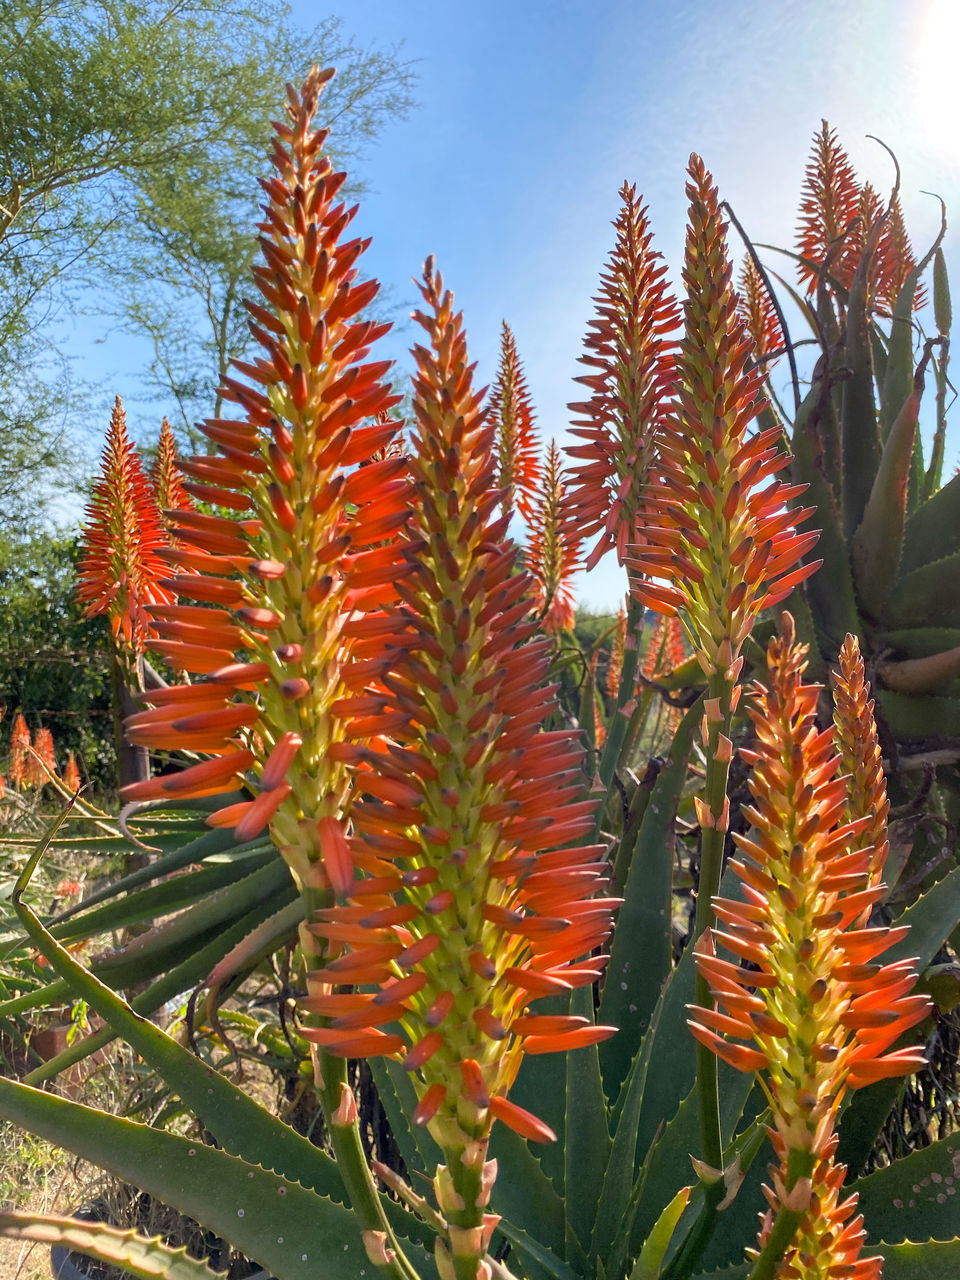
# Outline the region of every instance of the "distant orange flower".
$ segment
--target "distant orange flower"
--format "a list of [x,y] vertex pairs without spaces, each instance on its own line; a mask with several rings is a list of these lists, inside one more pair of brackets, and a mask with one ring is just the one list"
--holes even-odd
[[[756,358],[761,360],[784,347],[784,338],[772,299],[751,257],[747,256],[742,265],[739,283],[738,311],[745,324],[753,345]],[[767,367],[776,362],[768,359]]]
[[75,793],[81,789],[82,783],[78,768],[73,751],[69,751],[63,773],[63,781],[68,790]]
[[580,567],[579,556],[580,540],[576,529],[565,517],[566,482],[556,442],[550,441],[542,483],[542,494],[531,515],[531,534],[526,556],[526,564],[534,580],[534,597],[538,611],[547,610],[542,622],[546,630],[553,633],[573,629],[575,621],[574,597],[571,579]]
[[154,492],[164,526],[169,529],[175,522],[172,512],[184,510],[189,511],[194,508],[194,503],[186,491],[177,465],[178,449],[171,425],[165,416],[162,420],[155,460],[151,475]]
[[27,752],[31,744],[31,737],[29,729],[22,713],[18,712],[15,716],[11,727],[10,742],[10,759],[9,774],[10,782],[18,789],[26,783]]
[[503,508],[505,513],[512,511],[514,505],[528,521],[532,518],[541,476],[539,457],[539,444],[534,424],[533,408],[522,364],[518,355],[514,335],[505,320],[502,325],[501,354],[497,377],[490,395],[489,414],[496,431],[498,466],[498,485],[504,491]]
[[167,570],[157,553],[168,543],[153,493],[143,471],[141,460],[127,436],[125,415],[119,395],[115,402],[102,459],[101,473],[87,509],[83,538],[85,552],[79,564],[77,598],[86,604],[85,617],[107,614],[115,641],[135,660],[142,656],[150,633],[150,607],[173,600],[171,592],[160,584]]
[[619,563],[627,562],[627,549],[638,540],[637,523],[659,433],[677,375],[675,331],[680,321],[680,311],[664,280],[666,268],[661,255],[653,249],[647,213],[633,186],[624,183],[620,191],[622,208],[615,222],[616,243],[601,278],[597,315],[590,323],[581,362],[591,371],[577,379],[591,392],[588,400],[568,406],[577,416],[571,434],[586,442],[568,447],[567,454],[578,462],[571,472],[567,511],[583,542],[598,538],[585,561],[590,570],[609,549],[616,548]]

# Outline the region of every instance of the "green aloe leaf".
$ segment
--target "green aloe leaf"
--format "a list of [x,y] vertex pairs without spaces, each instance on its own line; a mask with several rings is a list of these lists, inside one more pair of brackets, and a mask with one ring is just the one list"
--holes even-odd
[[700,700],[686,713],[674,737],[667,764],[659,774],[648,801],[629,868],[598,1014],[600,1024],[619,1026],[619,1033],[599,1047],[604,1086],[608,1097],[615,1098],[638,1049],[672,966],[672,879],[675,854],[674,825],[695,732],[703,712]]
[[[282,1280],[315,1280],[319,1271],[328,1280],[356,1280],[360,1267],[368,1266],[355,1219],[348,1208],[280,1176],[220,1150],[189,1139],[101,1112],[5,1079],[0,1079],[0,1114],[36,1134],[67,1149],[140,1188],[210,1228]],[[414,1247],[420,1274],[432,1273],[429,1257]]]
[[915,1237],[923,1239],[948,1240],[954,1236],[960,1224],[960,1134],[954,1134],[927,1147],[913,1152],[883,1169],[853,1182],[845,1190],[859,1194],[859,1210],[863,1213],[869,1241],[896,1243]]
[[876,692],[876,700],[883,717],[896,740],[901,741],[917,741],[940,738],[956,739],[960,734],[960,698],[951,696],[927,696],[901,693],[879,688]]
[[804,590],[818,628],[826,639],[830,650],[835,652],[848,632],[858,634],[860,629],[850,565],[847,538],[831,485],[826,478],[819,434],[819,425],[828,397],[821,380],[815,379],[797,417],[791,444],[791,478],[797,483],[806,483],[808,487],[799,502],[816,505],[815,522],[822,532],[814,554],[823,560],[822,568],[804,583]]
[[158,1238],[149,1239],[132,1231],[124,1231],[99,1223],[85,1223],[74,1219],[48,1215],[0,1213],[0,1234],[8,1238],[34,1241],[50,1245],[60,1245],[109,1265],[122,1267],[124,1272],[141,1280],[213,1280],[214,1272],[202,1261],[188,1255],[185,1247],[173,1249]]
[[893,587],[886,603],[882,623],[885,629],[924,625],[953,625],[949,620],[949,613],[960,610],[960,551],[927,563],[906,574]]
[[922,657],[897,661],[884,661],[878,665],[878,674],[887,688],[900,693],[912,695],[933,693],[942,689],[960,676],[960,646],[951,649]]
[[881,436],[886,439],[902,406],[911,392],[914,368],[913,363],[914,330],[913,305],[918,285],[923,273],[939,249],[946,231],[945,209],[941,203],[942,213],[940,230],[930,249],[909,273],[901,288],[894,307],[891,323],[887,371],[882,385],[880,418]]
[[[75,914],[67,921],[55,923],[51,927],[52,935],[62,940],[92,937],[101,933],[148,921],[183,909],[236,881],[254,869],[249,864],[238,866],[227,863],[207,867],[170,878],[140,889],[86,912]],[[259,856],[263,865],[272,860],[268,852]]]
[[874,633],[874,638],[881,647],[895,649],[898,657],[919,658],[936,654],[960,646],[960,628],[936,627],[918,627],[897,629]]
[[877,1250],[884,1257],[883,1280],[954,1280],[960,1273],[960,1239],[954,1238],[947,1241],[907,1242],[891,1245],[881,1242]]
[[692,1186],[687,1186],[680,1189],[664,1209],[645,1242],[630,1274],[630,1280],[656,1280],[660,1277],[663,1260],[679,1221],[688,1203]]
[[551,1277],[555,1280],[578,1280],[579,1273],[573,1270],[566,1262],[544,1247],[542,1243],[516,1227],[510,1221],[504,1220],[498,1225],[498,1230],[523,1257],[523,1273],[527,1280],[547,1280]]
[[880,462],[880,438],[874,392],[874,379],[867,307],[869,270],[884,221],[878,218],[870,230],[849,290],[843,362],[848,371],[841,393],[841,427],[843,514],[846,536],[851,538],[861,522]]
[[857,595],[866,613],[877,619],[899,568],[906,517],[907,491],[920,402],[916,394],[909,394],[886,439],[876,475],[861,522],[853,538],[851,556]]
[[[568,1254],[574,1242],[584,1250],[589,1248],[597,1213],[597,1192],[608,1164],[612,1145],[608,1125],[607,1110],[597,1045],[570,1051],[566,1054],[566,1117],[564,1150],[565,1176],[564,1180]],[[570,1013],[594,1021],[592,986],[575,989],[570,997]]]
[[[233,832],[226,829],[210,830],[204,828],[203,833],[185,844],[181,843],[165,855],[97,890],[84,900],[57,916],[57,923],[61,922],[102,902],[110,900],[123,893],[128,893],[165,875],[175,872],[209,857],[225,853],[235,847]],[[259,852],[271,848],[271,843],[260,840],[241,847]],[[122,840],[113,848],[133,851],[137,848],[131,841]]]
[[[884,961],[888,963],[916,956],[918,971],[923,971],[960,921],[960,868],[955,868],[901,914],[896,924],[910,925],[910,934],[886,953]],[[856,1092],[841,1116],[839,1131],[840,1140],[837,1157],[854,1174],[860,1170],[869,1154],[903,1083],[897,1079],[882,1081]]]
[[509,1239],[520,1232],[530,1241],[542,1246],[554,1256],[561,1258],[566,1256],[566,1234],[564,1202],[545,1173],[537,1156],[526,1141],[503,1124],[494,1127],[489,1153],[498,1160],[498,1174],[492,1194],[493,1210],[502,1215],[510,1230],[500,1224]]
[[281,895],[292,887],[289,870],[281,858],[275,857],[262,867],[210,895],[187,911],[143,934],[138,935],[120,949],[98,959],[97,972],[118,986],[130,985],[129,969],[145,951],[153,955],[181,955],[195,947],[197,939],[210,930],[235,920],[259,904],[272,902],[274,910],[286,903],[280,901]]
[[[197,941],[196,948],[183,961],[163,971],[168,955],[143,954],[128,980],[131,984],[147,980],[158,973],[163,973],[130,1003],[137,1014],[149,1015],[169,1000],[189,990],[206,979],[212,969],[231,949],[277,909],[294,900],[298,893],[292,883],[272,901],[262,902],[238,920],[210,930]],[[36,1084],[51,1078],[110,1042],[114,1037],[113,1031],[107,1027],[77,1042],[24,1078],[28,1083]],[[57,985],[69,993],[69,987],[62,983]],[[117,975],[113,971],[109,978],[114,981]]]
[[954,477],[910,515],[905,528],[903,555],[900,574],[905,575],[926,565],[934,558],[939,559],[960,549],[960,475]]
[[417,1104],[417,1095],[409,1072],[392,1059],[379,1056],[368,1060],[368,1065],[392,1133],[410,1176],[416,1171],[428,1177],[443,1160],[442,1153],[425,1126],[413,1125],[410,1119]]
[[[623,1259],[612,1259],[610,1244],[621,1238],[626,1242],[629,1237],[632,1216],[631,1208],[635,1209],[637,1201],[635,1178],[637,1133],[653,1038],[647,1036],[643,1048],[637,1053],[626,1079],[615,1125],[610,1157],[598,1198],[595,1229],[591,1250],[593,1256],[602,1256],[617,1265],[607,1266],[611,1274],[619,1275],[623,1268]],[[655,1025],[661,1004],[657,1005],[651,1025]]]

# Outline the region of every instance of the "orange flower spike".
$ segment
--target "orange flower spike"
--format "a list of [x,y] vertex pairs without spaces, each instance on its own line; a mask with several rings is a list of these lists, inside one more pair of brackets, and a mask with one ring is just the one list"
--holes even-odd
[[[887,928],[862,929],[862,900],[878,897],[868,851],[860,845],[870,817],[848,821],[847,787],[833,734],[818,732],[815,717],[819,686],[803,684],[807,648],[796,643],[793,619],[784,613],[780,636],[770,641],[767,658],[772,688],[757,687],[750,715],[757,733],[756,747],[742,753],[753,769],[749,785],[755,804],[744,811],[753,825],[749,835],[733,835],[743,857],[732,864],[744,884],[744,901],[716,900],[725,929],[705,932],[697,944],[697,970],[707,980],[719,1007],[693,1010],[690,1026],[698,1040],[742,1070],[758,1070],[773,1113],[772,1139],[780,1165],[769,1193],[773,1207],[798,1212],[797,1234],[776,1274],[818,1280],[823,1273],[804,1260],[829,1255],[829,1241],[852,1213],[851,1204],[838,1199],[844,1171],[833,1163],[835,1120],[844,1092],[888,1075],[907,1074],[923,1065],[919,1050],[887,1052],[897,1039],[927,1014],[930,1001],[910,993],[918,977],[909,962],[862,967],[850,959],[850,945],[857,939],[855,952],[882,953],[903,935]],[[754,967],[747,969],[716,957],[717,943]],[[855,1260],[863,1237],[853,1232],[849,1261]],[[761,1249],[772,1224],[771,1217],[761,1235]],[[759,873],[766,891],[754,887]]]
[[748,256],[744,260],[740,273],[738,311],[744,322],[754,348],[755,358],[763,363],[766,372],[775,361],[771,356],[785,346],[780,325],[772,299],[752,258]]
[[102,459],[101,472],[87,510],[83,536],[84,553],[78,567],[77,599],[86,604],[85,617],[107,614],[117,651],[135,664],[143,654],[150,632],[150,606],[172,602],[174,593],[163,583],[167,570],[158,553],[168,544],[161,517],[139,456],[128,438],[124,411],[119,395],[115,402]]
[[[239,521],[178,508],[171,530],[179,545],[164,554],[174,571],[169,583],[194,604],[178,604],[163,612],[163,651],[170,661],[202,674],[211,697],[195,708],[197,684],[179,687],[153,711],[134,717],[127,729],[132,739],[160,746],[183,746],[222,757],[224,768],[205,762],[179,774],[183,795],[228,786],[230,766],[246,767],[250,748],[262,795],[211,820],[234,827],[248,840],[267,827],[313,905],[324,907],[333,888],[344,892],[353,873],[335,829],[345,814],[353,763],[334,752],[390,657],[376,633],[375,613],[394,597],[393,579],[407,571],[391,541],[407,516],[406,460],[394,451],[399,425],[388,413],[399,400],[382,380],[390,362],[366,360],[371,345],[390,327],[363,321],[359,314],[376,293],[376,282],[356,280],[365,240],[340,241],[354,214],[336,200],[345,175],[335,173],[322,150],[327,135],[312,126],[322,88],[333,73],[314,71],[300,93],[290,90],[287,122],[275,125],[273,176],[263,182],[266,221],[261,226],[262,263],[253,272],[263,298],[247,305],[262,354],[223,381],[224,400],[239,407],[237,419],[214,419],[203,426],[218,452],[181,461],[190,495],[244,513]],[[170,780],[156,779],[149,785],[162,795]]]
[[573,629],[575,622],[574,600],[571,579],[580,567],[579,558],[580,542],[575,529],[565,518],[565,479],[556,442],[552,441],[548,448],[541,498],[531,518],[531,535],[525,561],[533,579],[535,608],[543,615],[543,629],[552,634]]
[[48,782],[50,774],[56,776],[57,772],[55,752],[52,734],[49,728],[40,726],[36,731],[33,746],[33,756],[36,767],[36,785],[42,786]]
[[[154,464],[151,475],[154,492],[164,525],[169,532],[176,523],[173,513],[192,510],[194,505],[183,485],[183,481],[177,466],[178,449],[172,428],[167,418],[163,416]],[[175,546],[177,540],[171,538]]]
[[[879,883],[889,848],[887,829],[889,807],[881,754],[869,685],[865,683],[863,662],[857,638],[848,634],[840,651],[840,673],[835,676],[834,693],[835,710],[834,721],[843,774],[847,777],[848,821],[870,820],[857,841],[858,847],[870,850],[870,881],[872,885]],[[867,909],[864,920],[870,915]]]
[[82,783],[79,771],[73,751],[69,751],[62,776],[64,784],[70,792],[75,793],[81,789]]
[[12,725],[9,744],[10,752],[9,779],[12,785],[18,789],[27,783],[27,754],[31,744],[31,737],[29,729],[22,713],[18,712],[14,718]]
[[664,280],[666,268],[659,253],[653,250],[647,212],[632,185],[624,183],[619,192],[623,207],[614,223],[616,242],[601,278],[596,317],[589,322],[582,361],[591,371],[577,379],[590,391],[590,399],[568,405],[577,416],[571,433],[586,442],[567,448],[568,455],[580,461],[572,473],[567,512],[584,542],[596,536],[597,541],[586,560],[586,569],[593,568],[606,551],[615,547],[620,564],[626,562],[627,548],[637,540],[637,522],[661,424],[669,403],[676,375],[676,340],[669,335],[680,323],[680,311]]
[[489,413],[496,430],[498,461],[498,483],[503,492],[503,511],[505,515],[511,514],[515,505],[527,522],[533,520],[536,499],[540,491],[541,469],[539,458],[539,444],[534,424],[534,414],[523,367],[518,355],[514,335],[505,320],[502,325],[501,354],[497,377],[490,395]]
[[[476,1278],[485,1199],[482,1174],[490,1128],[497,1117],[525,1135],[550,1136],[544,1125],[505,1099],[520,1065],[528,1030],[521,1021],[535,996],[592,981],[602,962],[592,959],[588,978],[579,963],[609,936],[613,902],[594,898],[598,878],[569,876],[568,867],[594,869],[602,849],[567,847],[591,831],[595,802],[583,799],[580,749],[571,731],[543,732],[540,726],[555,710],[555,689],[546,685],[551,647],[529,606],[530,577],[516,568],[516,548],[506,540],[507,517],[500,518],[495,429],[479,410],[461,317],[429,262],[421,288],[426,306],[414,316],[430,340],[416,349],[412,475],[418,499],[409,527],[410,578],[400,588],[405,607],[395,613],[395,668],[381,680],[389,694],[369,714],[369,731],[393,738],[367,753],[370,770],[357,785],[366,795],[352,806],[354,864],[369,867],[385,905],[371,912],[360,879],[348,906],[338,906],[310,926],[318,935],[342,939],[348,952],[309,979],[316,987],[346,980],[382,988],[369,1007],[368,1029],[323,1032],[327,1050],[349,1055],[355,1036],[377,1029],[379,1008],[401,992],[402,1062],[415,1074],[421,1103],[415,1118],[426,1125],[447,1156],[436,1183],[438,1202],[451,1226],[448,1248],[456,1276]],[[583,1042],[580,1024],[534,1043],[535,1051],[560,1051]],[[383,1037],[380,1052],[398,1053],[394,1037]],[[590,1032],[604,1039],[613,1028]]]
[[[798,254],[807,261],[798,265],[798,273],[811,295],[816,290],[819,267],[839,249],[853,219],[860,213],[860,187],[848,156],[837,140],[836,134],[824,119],[814,142],[804,181],[797,241]],[[844,287],[849,287],[856,264],[856,254],[852,260],[845,250],[838,261],[834,261],[834,270]]]

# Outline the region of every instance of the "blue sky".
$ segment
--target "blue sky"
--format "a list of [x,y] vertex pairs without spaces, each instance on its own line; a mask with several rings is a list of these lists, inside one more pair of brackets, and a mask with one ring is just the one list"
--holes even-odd
[[[403,43],[403,55],[416,62],[418,110],[383,131],[358,175],[370,185],[355,226],[374,240],[364,266],[388,287],[401,320],[416,297],[410,280],[431,251],[462,308],[481,385],[495,376],[501,320],[507,318],[515,334],[544,437],[564,435],[582,341],[599,270],[610,249],[619,185],[634,180],[650,206],[656,241],[678,279],[685,213],[684,172],[691,149],[699,151],[754,240],[792,245],[799,193],[810,142],[822,116],[836,127],[858,170],[886,192],[893,178],[889,158],[866,134],[880,135],[899,155],[903,171],[902,198],[915,247],[926,248],[939,223],[938,205],[920,189],[937,190],[957,217],[960,210],[960,97],[954,57],[960,44],[960,0],[750,0],[474,0],[467,4],[410,0],[342,0],[329,6],[293,0],[294,17],[308,29],[322,13],[336,13],[360,45]],[[580,584],[580,600],[594,608],[615,609],[623,579],[609,557]],[[109,359],[124,396],[135,394],[142,356],[134,343],[87,349],[97,362]],[[387,352],[407,368],[410,325],[386,339]],[[955,293],[960,291],[959,238],[950,232],[947,247]],[[87,342],[96,337],[86,322],[77,330]]]
[[[385,131],[369,155],[363,175],[371,187],[357,220],[374,239],[366,266],[407,302],[414,297],[409,279],[432,251],[466,318],[471,353],[484,384],[495,376],[501,319],[507,318],[516,336],[544,436],[563,435],[592,294],[610,244],[620,182],[634,180],[649,204],[657,241],[678,277],[685,214],[684,171],[691,150],[699,151],[753,239],[792,245],[798,197],[811,138],[824,115],[836,128],[859,170],[885,191],[893,179],[889,159],[865,134],[876,133],[896,151],[903,167],[903,201],[915,245],[924,247],[939,225],[938,205],[919,189],[937,190],[955,213],[960,207],[960,107],[955,69],[946,63],[960,33],[960,0],[801,0],[763,4],[733,0],[618,0],[487,0],[483,3],[433,3],[426,0],[356,0],[332,7],[361,44],[404,42],[404,54],[417,62],[419,111]],[[579,599],[595,608],[613,608],[623,587],[610,556],[580,584]],[[402,362],[411,336],[410,327],[394,336],[392,353]],[[948,244],[956,293],[960,276],[956,234]],[[295,0],[294,13],[307,23],[314,6]]]

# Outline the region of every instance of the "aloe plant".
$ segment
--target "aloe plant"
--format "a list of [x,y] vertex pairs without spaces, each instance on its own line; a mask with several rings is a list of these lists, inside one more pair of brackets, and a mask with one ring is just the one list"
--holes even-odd
[[[127,727],[134,741],[184,755],[185,767],[128,787],[128,801],[195,806],[214,830],[165,851],[115,895],[45,924],[23,896],[45,843],[33,850],[11,896],[20,925],[62,983],[5,1003],[8,1015],[63,989],[86,1001],[163,1079],[214,1139],[210,1146],[0,1079],[0,1113],[129,1179],[213,1229],[282,1280],[365,1275],[448,1280],[686,1280],[722,1269],[732,1277],[875,1280],[884,1254],[886,1280],[949,1277],[960,1263],[960,1244],[947,1192],[960,1144],[953,1134],[868,1178],[857,1177],[899,1080],[925,1062],[911,1032],[933,1013],[916,980],[960,922],[960,870],[953,870],[890,925],[870,923],[887,852],[887,798],[868,680],[854,635],[842,639],[833,724],[817,724],[820,689],[804,680],[808,653],[787,613],[763,653],[768,680],[744,688],[744,657],[761,614],[815,576],[815,535],[777,425],[763,422],[762,376],[736,296],[718,193],[700,157],[690,159],[682,334],[663,337],[677,317],[634,190],[628,187],[599,319],[588,340],[591,391],[566,515],[625,561],[630,579],[614,719],[589,753],[558,716],[545,623],[546,593],[563,585],[563,565],[546,545],[567,535],[558,457],[549,459],[539,577],[520,569],[499,477],[520,496],[534,467],[504,477],[496,430],[473,387],[464,323],[431,260],[424,270],[409,455],[397,451],[383,362],[364,362],[378,327],[356,317],[376,289],[354,281],[364,242],[338,239],[349,221],[312,120],[327,73],[312,73],[276,131],[253,324],[265,354],[225,388],[244,417],[206,425],[218,454],[186,462],[191,494],[240,518],[177,510],[164,587],[196,602],[159,605],[171,647],[197,680],[152,692]],[[303,972],[297,1032],[309,1044],[334,1156],[315,1147],[145,1018],[159,992],[227,981],[292,934]],[[659,774],[622,804],[634,755],[639,629],[648,605],[684,629],[707,689],[684,711]],[[0,1232],[40,1235],[172,1280],[198,1273],[184,1259],[101,1226],[1,1218]],[[366,1166],[345,1059],[368,1058],[404,1167]],[[698,896],[689,945],[675,962],[672,935],[678,809],[692,790],[699,840]],[[63,944],[73,937],[180,906],[170,922],[87,968]],[[740,804],[728,781],[746,706],[753,732],[739,752],[752,803]],[[147,974],[153,984],[129,1003],[117,992]],[[729,832],[740,855],[722,871]],[[618,848],[606,835],[618,799]]]

